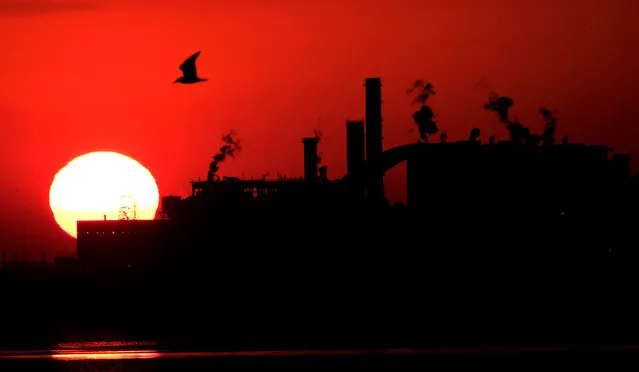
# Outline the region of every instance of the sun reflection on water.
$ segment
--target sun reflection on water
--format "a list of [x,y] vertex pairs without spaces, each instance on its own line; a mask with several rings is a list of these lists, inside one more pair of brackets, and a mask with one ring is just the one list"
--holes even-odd
[[51,355],[51,359],[62,360],[111,360],[134,359],[150,359],[157,358],[161,355],[156,351],[84,351],[75,351],[71,352],[56,352]]

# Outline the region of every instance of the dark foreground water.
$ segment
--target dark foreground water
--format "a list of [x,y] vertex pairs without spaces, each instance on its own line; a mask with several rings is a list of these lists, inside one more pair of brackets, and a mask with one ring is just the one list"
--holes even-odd
[[558,370],[580,370],[586,368],[594,371],[633,370],[639,366],[639,346],[624,346],[603,348],[451,348],[417,349],[337,350],[254,351],[240,352],[225,352],[158,350],[153,348],[153,343],[117,343],[104,343],[60,344],[48,350],[8,351],[0,353],[0,371],[46,371],[111,372],[134,371],[202,371],[249,370],[271,371],[292,370],[300,371],[309,370],[325,371],[338,369],[342,370],[435,371],[474,371],[488,369],[518,371],[522,370],[541,371],[550,368]]

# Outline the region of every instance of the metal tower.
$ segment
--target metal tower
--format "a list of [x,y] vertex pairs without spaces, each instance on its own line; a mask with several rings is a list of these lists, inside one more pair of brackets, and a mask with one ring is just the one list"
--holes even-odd
[[136,199],[134,195],[122,195],[120,199],[120,206],[118,210],[118,220],[138,220],[137,213],[137,203]]

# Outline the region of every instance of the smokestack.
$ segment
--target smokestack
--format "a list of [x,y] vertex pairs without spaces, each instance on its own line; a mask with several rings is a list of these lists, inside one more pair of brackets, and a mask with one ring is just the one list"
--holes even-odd
[[365,120],[366,128],[366,160],[373,171],[372,178],[369,183],[368,198],[375,200],[380,200],[384,198],[383,177],[383,173],[374,171],[379,167],[380,158],[383,150],[382,137],[382,111],[381,88],[381,78],[365,78],[365,106],[366,116]]
[[360,172],[365,160],[365,127],[363,121],[347,121],[346,125],[347,155],[347,174],[356,174]]
[[320,167],[319,168],[319,176],[320,180],[325,181],[329,180],[328,179],[327,174],[327,166],[325,165]]
[[309,137],[307,138],[303,138],[304,150],[304,177],[306,181],[316,181],[318,177],[318,163],[317,165],[318,154],[317,149],[318,145],[318,141],[317,137]]

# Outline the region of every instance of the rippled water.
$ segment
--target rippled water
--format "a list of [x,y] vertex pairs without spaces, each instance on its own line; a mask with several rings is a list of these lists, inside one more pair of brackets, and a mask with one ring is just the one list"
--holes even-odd
[[617,366],[632,365],[639,363],[639,346],[574,348],[449,348],[415,349],[345,350],[293,350],[220,352],[214,351],[162,350],[154,341],[113,341],[109,342],[80,342],[55,344],[48,350],[0,351],[0,371],[37,371],[96,372],[151,371],[250,370],[280,370],[288,368],[298,370],[329,370],[346,368],[350,370],[457,370],[461,371],[488,368],[528,369],[537,370],[555,367],[581,369],[585,367],[608,370],[615,370]]

